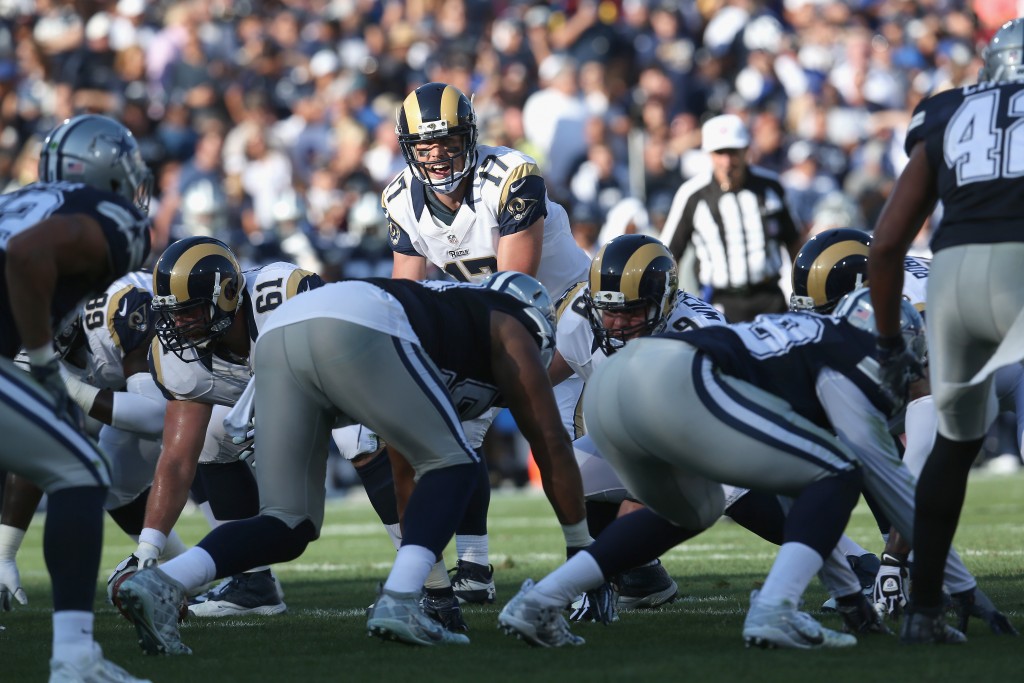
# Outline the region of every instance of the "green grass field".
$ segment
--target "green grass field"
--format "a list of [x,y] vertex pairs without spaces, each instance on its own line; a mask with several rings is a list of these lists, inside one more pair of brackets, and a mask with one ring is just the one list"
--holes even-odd
[[[850,650],[815,652],[745,650],[740,634],[749,591],[763,581],[776,549],[726,520],[662,558],[680,586],[681,600],[654,612],[626,613],[613,625],[584,624],[573,627],[588,643],[578,649],[536,650],[496,629],[497,612],[526,576],[540,578],[563,558],[562,537],[546,500],[537,494],[495,494],[490,517],[492,560],[496,567],[498,605],[466,610],[472,644],[466,647],[419,649],[366,637],[364,611],[389,569],[394,553],[368,502],[355,496],[330,504],[322,537],[298,560],[275,568],[285,586],[288,613],[274,617],[224,620],[190,620],[182,626],[182,639],[195,650],[192,657],[152,658],[138,650],[134,629],[103,600],[103,589],[98,590],[96,635],[108,656],[134,673],[159,683],[372,681],[531,682],[692,680],[703,681],[999,681],[1020,680],[1024,640],[992,636],[983,622],[972,621],[966,646],[901,648],[895,638],[869,637]],[[971,484],[956,544],[988,595],[1024,631],[1024,475],[993,477],[976,475]],[[17,559],[30,603],[0,617],[0,682],[45,681],[50,647],[49,586],[41,551],[42,518],[36,520]],[[135,545],[108,523],[101,580]],[[881,551],[867,507],[860,504],[847,532],[868,548]],[[201,514],[187,514],[178,528],[187,542],[196,542],[207,530]],[[818,581],[806,592],[807,607],[813,614],[827,596]],[[818,615],[825,624],[838,628],[838,616]]]

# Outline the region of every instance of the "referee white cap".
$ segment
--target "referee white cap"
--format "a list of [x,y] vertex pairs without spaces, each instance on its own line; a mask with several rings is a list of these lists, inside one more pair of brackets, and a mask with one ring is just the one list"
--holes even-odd
[[713,152],[728,149],[740,149],[747,148],[750,143],[750,133],[741,118],[732,114],[725,114],[710,119],[702,125],[702,150],[706,152]]

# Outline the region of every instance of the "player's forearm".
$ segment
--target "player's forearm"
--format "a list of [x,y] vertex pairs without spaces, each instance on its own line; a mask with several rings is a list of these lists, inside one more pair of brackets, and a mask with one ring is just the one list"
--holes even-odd
[[192,458],[177,457],[172,453],[164,452],[159,458],[146,510],[144,526],[168,534],[176,523],[187,501],[190,487],[196,472],[196,461]]
[[543,488],[560,524],[564,525],[578,523],[586,518],[581,476],[570,449],[567,454],[552,457],[552,453],[543,447],[533,451],[541,476]]

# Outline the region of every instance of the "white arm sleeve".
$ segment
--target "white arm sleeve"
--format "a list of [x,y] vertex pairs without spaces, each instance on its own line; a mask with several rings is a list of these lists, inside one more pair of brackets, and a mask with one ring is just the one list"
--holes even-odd
[[162,432],[166,407],[166,400],[150,374],[142,372],[134,374],[127,378],[126,391],[114,392],[112,408],[112,427],[148,436],[158,436]]
[[915,477],[919,477],[934,445],[937,432],[938,417],[932,396],[928,395],[917,399],[907,405],[905,419],[906,441],[903,462]]

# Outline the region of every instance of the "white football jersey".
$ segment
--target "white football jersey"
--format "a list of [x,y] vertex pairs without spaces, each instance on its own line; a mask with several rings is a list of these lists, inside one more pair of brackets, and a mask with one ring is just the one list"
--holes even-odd
[[[564,297],[558,305],[558,321],[556,329],[556,348],[568,364],[584,381],[588,380],[596,367],[607,358],[604,352],[595,342],[583,296],[587,289],[587,281],[577,283]],[[682,290],[678,290],[673,307],[663,331],[680,332],[689,329],[726,324],[725,317],[710,304]]]
[[[152,376],[165,393],[178,400],[187,400],[231,406],[236,402],[251,377],[251,364],[235,364],[213,355],[203,360],[186,362],[164,349],[158,338],[154,338],[150,350],[150,367]],[[284,301],[304,291],[322,286],[323,282],[319,275],[285,262],[278,262],[245,272],[245,295],[237,315],[246,315],[249,326],[250,341],[255,342],[272,312]]]
[[930,268],[930,259],[912,256],[904,256],[904,282],[902,294],[919,312],[924,313],[926,308],[926,293],[928,276]]
[[114,281],[102,295],[86,302],[82,314],[82,331],[89,349],[86,382],[102,389],[123,390],[125,386],[123,363],[124,356],[146,341],[150,333],[151,316],[149,310],[152,297],[152,274],[145,271],[134,271]]
[[427,205],[426,188],[407,167],[382,192],[382,204],[388,223],[390,245],[394,252],[424,257],[456,281],[478,281],[497,270],[497,242],[501,237],[522,231],[544,217],[544,235],[542,256],[537,277],[555,298],[574,283],[585,278],[590,267],[590,259],[572,237],[567,214],[561,206],[550,200],[536,163],[529,157],[511,148],[477,145],[478,161],[472,176],[472,183],[450,227],[432,215]]

